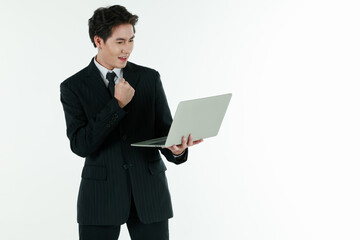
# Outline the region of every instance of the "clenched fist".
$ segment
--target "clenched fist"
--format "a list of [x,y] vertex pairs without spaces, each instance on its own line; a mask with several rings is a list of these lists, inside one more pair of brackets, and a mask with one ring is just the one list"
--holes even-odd
[[132,99],[134,95],[135,91],[129,83],[123,78],[122,77],[119,81],[119,83],[115,85],[115,91],[114,96],[117,100],[120,107],[122,108],[126,106]]

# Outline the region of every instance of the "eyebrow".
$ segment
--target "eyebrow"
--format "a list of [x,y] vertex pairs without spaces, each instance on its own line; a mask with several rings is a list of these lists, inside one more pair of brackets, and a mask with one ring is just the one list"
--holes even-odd
[[[127,39],[121,38],[116,38],[116,40],[125,40]],[[135,35],[134,35],[129,39],[131,40],[135,38]]]

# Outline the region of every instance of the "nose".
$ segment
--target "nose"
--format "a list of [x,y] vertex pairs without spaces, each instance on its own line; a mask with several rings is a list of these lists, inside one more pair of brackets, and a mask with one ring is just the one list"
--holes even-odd
[[121,54],[122,54],[128,57],[130,55],[131,51],[128,50],[130,49],[124,49],[126,48],[122,49]]
[[132,49],[132,48],[131,44],[125,44],[122,49],[121,52],[121,53],[126,54],[130,54]]

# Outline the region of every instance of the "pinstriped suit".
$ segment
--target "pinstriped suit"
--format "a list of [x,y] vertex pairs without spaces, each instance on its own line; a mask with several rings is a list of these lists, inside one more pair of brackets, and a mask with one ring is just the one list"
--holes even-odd
[[[173,216],[170,194],[165,173],[166,168],[157,148],[145,148],[131,147],[130,144],[134,142],[167,135],[172,119],[158,71],[128,62],[124,70],[124,77],[135,90],[135,95],[129,104],[123,109],[119,107],[116,99],[111,96],[102,79],[99,72],[92,59],[89,65],[60,84],[61,100],[65,115],[68,136],[71,150],[78,155],[85,158],[78,198],[77,209],[77,220],[79,224],[88,225],[121,225],[127,221],[129,213],[132,193],[137,210],[139,219],[144,223],[150,223],[165,220]],[[187,153],[176,159],[168,149],[160,149],[168,161],[178,164],[187,161]]]

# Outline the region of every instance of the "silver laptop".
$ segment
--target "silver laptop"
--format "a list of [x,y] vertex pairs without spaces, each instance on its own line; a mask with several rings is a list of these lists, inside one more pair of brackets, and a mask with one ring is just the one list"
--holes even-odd
[[224,117],[232,95],[231,93],[221,95],[191,100],[183,101],[179,103],[171,126],[169,131],[168,136],[144,141],[131,144],[131,146],[144,147],[169,147],[169,146],[181,144],[181,140],[183,136],[188,137],[191,133],[195,142],[197,140],[212,137],[217,135]]

